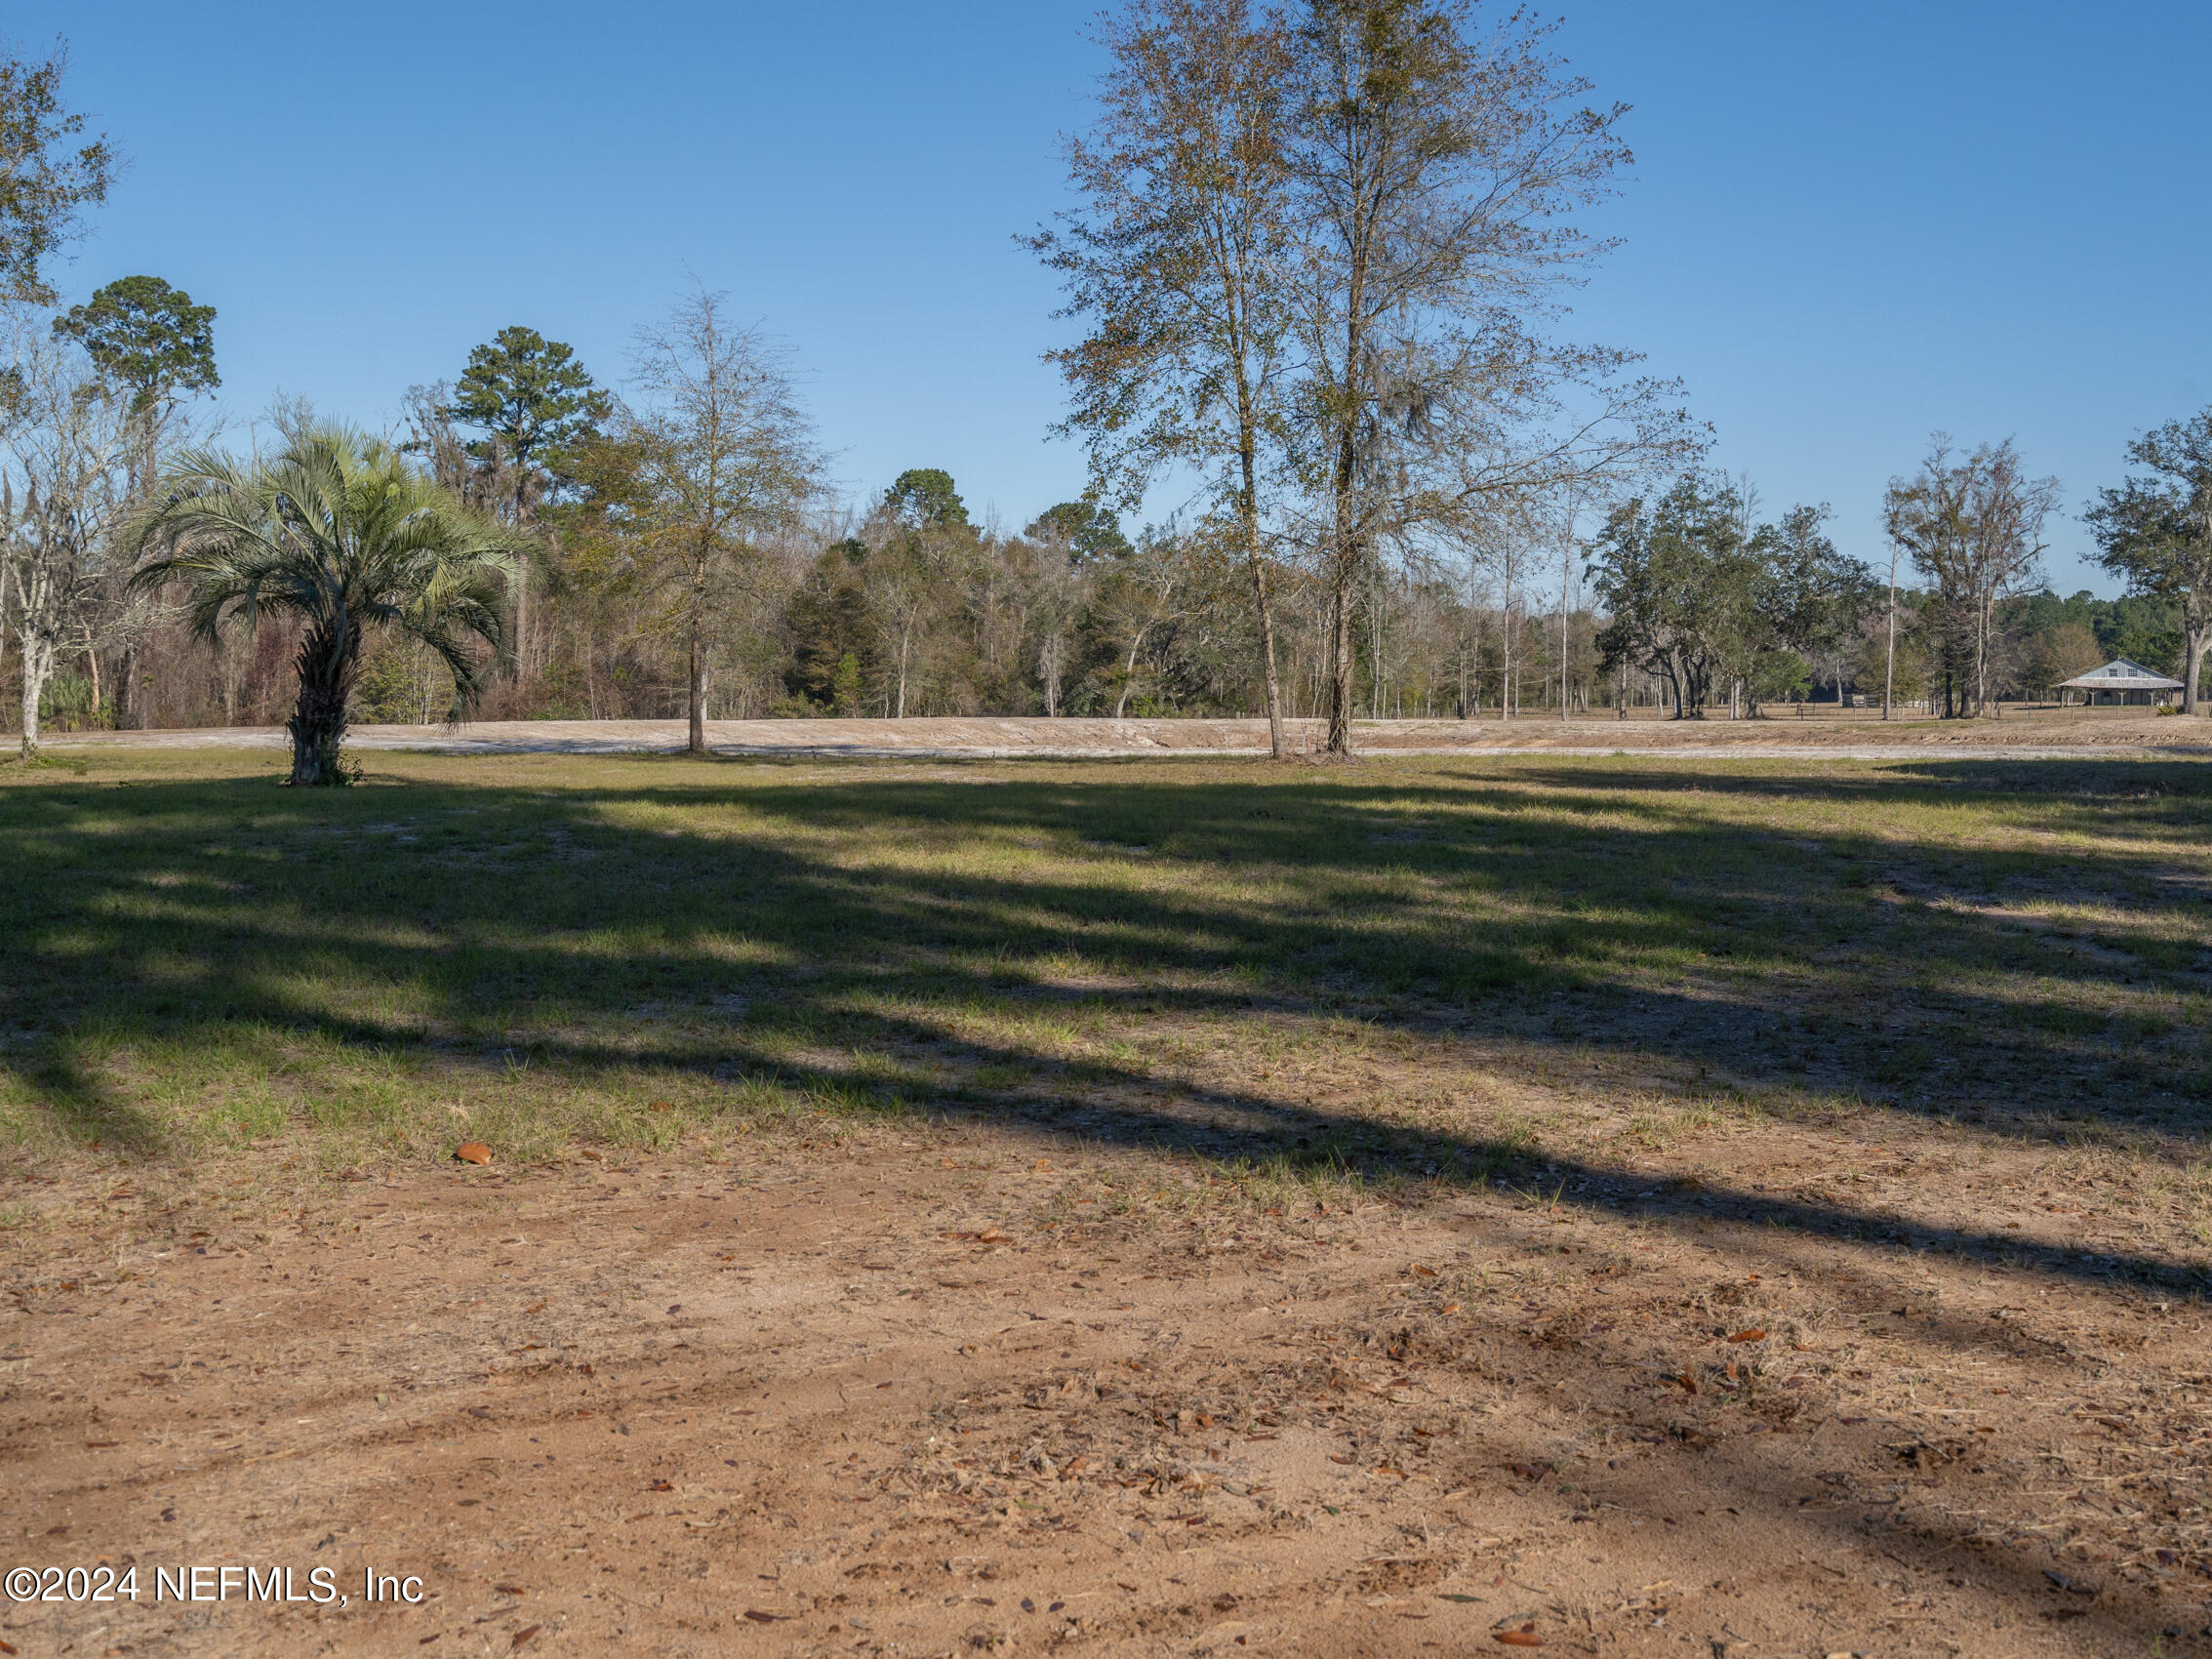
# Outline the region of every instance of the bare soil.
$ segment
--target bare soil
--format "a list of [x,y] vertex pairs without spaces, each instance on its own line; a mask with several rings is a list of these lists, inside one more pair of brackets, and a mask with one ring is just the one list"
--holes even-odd
[[[2202,1299],[2160,1280],[2154,1263],[2192,1252],[2152,1215],[2116,1221],[2086,1164],[1871,1117],[1688,1140],[1552,1183],[1273,1198],[1164,1153],[1106,1149],[1020,1122],[761,1148],[753,1157],[425,1174],[287,1199],[248,1170],[243,1205],[168,1195],[141,1183],[32,1178],[42,1223],[7,1234],[0,1565],[138,1565],[139,1603],[0,1605],[0,1639],[21,1654],[653,1653],[1423,1654],[1530,1646],[1600,1654],[2152,1654],[2212,1649],[2211,1370]],[[152,1602],[146,1574],[188,1565],[331,1567],[348,1605]],[[364,1604],[362,1571],[421,1575],[421,1605]]]
[[[1879,711],[1805,706],[1802,711],[1746,720],[1667,721],[1644,709],[1628,721],[1597,713],[1564,721],[1538,713],[1513,719],[1362,721],[1354,730],[1359,749],[1399,753],[1440,753],[1506,749],[1561,752],[1714,754],[1756,750],[1884,759],[1965,749],[2022,759],[2081,751],[2212,751],[2212,724],[2146,709],[2023,708],[1987,720],[1879,719]],[[1267,725],[1259,719],[1050,719],[1034,717],[946,717],[943,718],[713,721],[706,726],[709,748],[730,755],[836,755],[924,758],[1090,758],[1267,752]],[[682,749],[687,732],[681,720],[530,720],[429,726],[362,725],[347,738],[355,749],[482,752],[613,753]],[[48,747],[180,749],[285,748],[290,739],[277,727],[51,735]],[[1326,739],[1323,721],[1288,721],[1297,750],[1313,753]]]

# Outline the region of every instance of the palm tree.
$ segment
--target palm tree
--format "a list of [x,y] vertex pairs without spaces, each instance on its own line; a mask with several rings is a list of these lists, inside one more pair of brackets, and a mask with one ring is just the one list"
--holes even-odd
[[500,647],[503,590],[514,565],[503,533],[409,464],[393,447],[344,426],[317,425],[292,429],[279,453],[246,462],[209,450],[181,454],[135,529],[141,560],[133,585],[149,588],[180,580],[187,584],[193,629],[211,640],[229,624],[252,629],[264,610],[305,625],[296,658],[300,690],[291,721],[294,786],[342,784],[340,754],[363,643],[370,630],[400,629],[435,651],[453,672],[457,716],[473,703],[489,661],[474,646]]

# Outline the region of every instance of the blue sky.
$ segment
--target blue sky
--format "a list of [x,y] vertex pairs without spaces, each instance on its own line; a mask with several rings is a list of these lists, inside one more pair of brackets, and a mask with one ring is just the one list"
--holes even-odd
[[[1039,353],[1061,337],[1051,283],[1012,239],[1063,203],[1056,135],[1080,123],[1095,58],[1082,33],[1094,0],[800,7],[669,3],[325,7],[15,1],[5,25],[20,47],[70,38],[71,93],[132,156],[131,171],[60,278],[75,299],[118,274],[157,273],[216,306],[225,411],[250,418],[278,388],[375,426],[392,421],[406,386],[458,373],[471,344],[517,321],[573,343],[602,379],[620,380],[632,327],[664,311],[693,272],[790,343],[839,476],[857,497],[909,465],[941,465],[1013,526],[1081,487],[1080,455],[1043,438],[1061,404]],[[2212,196],[2197,77],[2212,49],[2212,7],[2174,3],[1655,4],[1587,0],[1567,12],[1560,46],[1605,100],[1629,102],[1635,175],[1596,223],[1626,243],[1576,300],[1569,333],[1642,351],[1718,430],[1717,463],[1752,475],[1771,509],[1801,500],[1832,503],[1839,542],[1875,559],[1879,494],[1939,426],[1969,442],[2012,435],[2076,506],[2117,475],[2132,432],[2212,402]],[[2053,525],[2053,585],[2110,591],[2072,520]]]

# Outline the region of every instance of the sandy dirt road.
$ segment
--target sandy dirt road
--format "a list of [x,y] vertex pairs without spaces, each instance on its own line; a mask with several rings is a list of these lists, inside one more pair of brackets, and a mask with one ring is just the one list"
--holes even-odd
[[[139,1602],[0,1604],[0,1638],[20,1654],[1426,1654],[1525,1644],[1575,1654],[2133,1655],[2198,1651],[2212,1613],[2206,1553],[2207,1344],[2202,1302],[2140,1280],[2032,1164],[1919,1136],[1842,1149],[1841,1135],[1745,1136],[1695,1185],[1649,1169],[1558,1172],[1554,1190],[1442,1189],[1419,1202],[1244,1202],[1197,1166],[1013,1126],[900,1142],[886,1134],[741,1160],[454,1173],[353,1184],[334,1197],[182,1203],[130,1182],[35,1188],[56,1227],[13,1233],[0,1314],[0,1532],[10,1566],[138,1568]],[[329,1571],[346,1603],[151,1599],[154,1573],[192,1566]],[[421,1603],[364,1601],[364,1573],[421,1579]]]
[[[2082,753],[2212,753],[2212,724],[2125,709],[2015,714],[1998,721],[1882,721],[1861,717],[1692,721],[1522,718],[1512,722],[1433,720],[1360,722],[1356,745],[1369,753],[1439,753],[1532,749],[1554,753],[1718,756],[1754,752],[1780,757],[1896,759],[1967,751],[1991,758],[2054,758]],[[1267,752],[1267,728],[1263,720],[974,718],[709,721],[707,743],[723,755],[951,759],[1160,757],[1173,754],[1219,755]],[[460,727],[361,725],[346,740],[355,749],[570,753],[676,752],[686,741],[682,720],[534,721],[474,722]],[[207,728],[184,730],[60,735],[49,746],[178,749],[286,748],[290,740],[279,728]],[[1310,754],[1326,737],[1319,721],[1290,722],[1295,748]]]

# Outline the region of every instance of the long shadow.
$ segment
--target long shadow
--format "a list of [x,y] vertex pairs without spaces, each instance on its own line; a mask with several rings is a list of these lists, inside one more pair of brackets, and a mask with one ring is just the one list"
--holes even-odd
[[[1991,784],[2024,768],[1961,760],[1786,774],[1515,759],[1328,778],[1040,769],[1015,783],[912,782],[859,766],[822,783],[734,764],[726,786],[659,782],[652,761],[621,766],[618,788],[423,784],[309,797],[252,782],[0,789],[0,1080],[74,1135],[156,1148],[162,1118],[101,1063],[112,1045],[167,1044],[171,1056],[296,1038],[428,1064],[489,1064],[509,1053],[583,1078],[686,1070],[704,1080],[767,1081],[863,1109],[916,1110],[1214,1154],[1466,1182],[1531,1179],[1519,1142],[1477,1125],[1416,1132],[1345,1105],[1309,1103],[1249,1070],[1188,1085],[1145,1051],[1065,1060],[1032,1028],[1087,1018],[1163,1039],[1199,1021],[1320,1043],[1342,1018],[1424,1043],[1697,1065],[1749,1087],[1778,1079],[1839,1110],[1940,1116],[2007,1137],[2067,1133],[2051,1113],[2146,1119],[2192,1157],[2203,1153],[2198,1032],[2148,1029],[2175,986],[2199,987],[2205,893],[2190,884],[2212,797],[2202,766],[2062,763],[2071,784]],[[1953,1252],[2072,1282],[2194,1282],[2194,1269],[2148,1250],[2085,1252],[1990,1228],[1918,1226],[1837,1199],[1723,1186],[1658,1188],[1622,1164],[1547,1153],[1546,1200],[1681,1228],[1724,1221],[1804,1234]],[[2065,862],[1902,835],[1884,813],[1969,800],[2001,801],[2010,829],[2105,837]],[[2023,931],[1995,901],[2041,880],[2096,899],[2109,918],[2090,929]],[[1823,1517],[1760,1485],[1741,1493],[1748,1511],[1847,1536],[1863,1505]],[[1961,1350],[2017,1342],[1956,1321],[1931,1335]],[[2039,1595],[2031,1567],[1981,1559],[2023,1603]],[[948,1074],[885,1077],[925,1055]],[[1911,1551],[1963,1550],[1955,1529]],[[1870,822],[1809,829],[1811,811]]]
[[[1517,1166],[1512,1141],[1464,1132],[1416,1132],[1239,1080],[1187,1087],[1139,1060],[1058,1060],[1019,1028],[1040,1016],[1297,1025],[1347,1016],[1412,1035],[1690,1062],[1755,1086],[1773,1077],[1846,1109],[1939,1114],[2009,1134],[2052,1132],[2048,1113],[2122,1115],[2152,1095],[2166,1139],[2202,1145],[2195,1032],[2166,1032],[2167,1068],[2146,1067],[2144,1026],[2110,957],[2199,952],[2198,895],[2142,899],[2143,859],[2121,847],[2069,856],[2068,883],[2136,893],[2137,919],[2071,942],[1854,878],[1861,865],[1947,870],[1966,857],[1953,847],[1826,831],[1810,855],[1781,827],[1724,817],[1709,803],[1907,805],[1930,798],[1920,776],[1774,776],[1579,765],[1250,782],[1065,773],[986,786],[847,773],[825,785],[734,771],[730,786],[655,785],[647,762],[618,789],[429,785],[308,798],[251,784],[155,784],[115,792],[68,783],[0,794],[0,854],[19,874],[7,895],[0,1072],[76,1136],[155,1147],[159,1118],[100,1075],[97,1051],[124,1039],[218,1043],[275,1029],[377,1053],[484,1057],[515,1051],[582,1074],[676,1068],[858,1101],[1074,1120],[1101,1138],[1168,1142],[1218,1153],[1476,1181]],[[1626,1197],[1626,1168],[1551,1156],[1555,1179],[1586,1184],[1570,1202],[1633,1203],[1653,1218],[1735,1219],[1980,1253],[2060,1276],[2170,1280],[2192,1270],[2152,1254],[2072,1251],[1966,1228],[1913,1228],[1836,1202],[1729,1190]],[[2188,830],[2205,811],[2204,769],[2125,763],[2071,791],[2007,796],[2009,812],[2065,829],[2085,810],[2134,839]],[[886,1084],[882,1066],[822,1059],[824,1052],[945,1062],[951,1076]],[[959,1032],[979,1010],[1017,1028],[998,1039]],[[2114,822],[2112,777],[2159,782],[2125,794]],[[1975,867],[2002,882],[2010,853]]]

